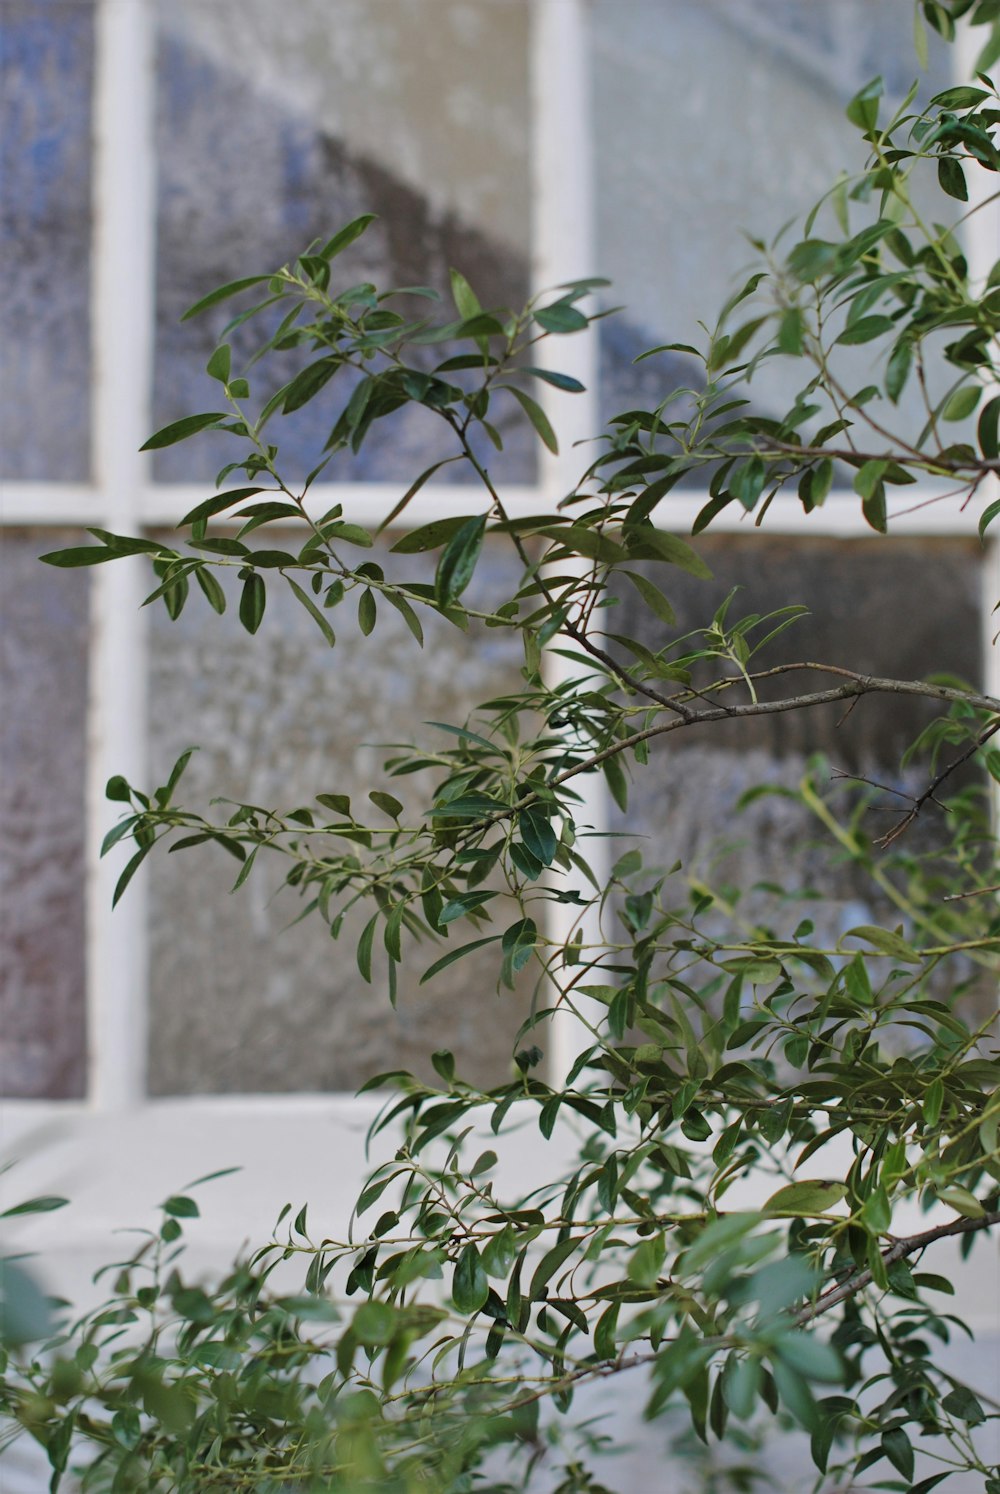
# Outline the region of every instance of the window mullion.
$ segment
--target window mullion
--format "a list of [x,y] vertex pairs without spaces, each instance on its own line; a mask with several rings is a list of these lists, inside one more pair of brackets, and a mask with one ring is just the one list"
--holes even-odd
[[[593,171],[586,8],[581,0],[547,0],[532,10],[533,242],[533,293],[594,275]],[[545,453],[540,474],[543,493],[550,509],[573,488],[587,460],[575,443],[591,439],[599,428],[597,335],[546,338],[537,348],[538,364],[578,378],[586,392],[567,396],[542,383],[537,392],[559,436],[559,454]],[[581,1024],[567,1012],[554,1017],[548,1056],[550,1082],[563,1080],[585,1031]],[[574,785],[580,797],[576,820],[601,836],[609,823],[609,800],[602,778],[590,774]],[[600,937],[596,909],[581,919],[572,904],[547,903],[546,933],[559,944],[566,942],[581,923],[585,945]],[[571,662],[549,650],[542,666],[550,687],[568,683],[580,672]],[[578,847],[602,886],[606,879],[606,839],[584,839]],[[589,890],[581,877],[579,890],[585,897]]]
[[[133,532],[140,520],[138,496],[148,480],[147,459],[137,450],[151,429],[149,396],[154,315],[154,184],[152,12],[147,0],[99,0],[96,29],[93,324],[95,381],[92,413],[95,474],[106,524],[114,531]],[[112,892],[128,853],[115,851],[105,861],[98,860],[100,840],[116,816],[104,798],[107,778],[118,772],[143,785],[147,760],[145,690],[146,668],[145,614],[140,611],[145,575],[140,561],[95,567],[93,583],[88,809],[89,837],[87,916],[88,944],[89,1095],[93,1106],[111,1111],[133,1105],[144,1097],[146,1010],[146,896],[143,878],[134,880],[126,897],[112,915]]]

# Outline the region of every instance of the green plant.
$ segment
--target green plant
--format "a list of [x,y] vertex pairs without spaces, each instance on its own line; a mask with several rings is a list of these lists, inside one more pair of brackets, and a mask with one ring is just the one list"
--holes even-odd
[[[998,95],[986,74],[917,108],[913,94],[885,121],[876,82],[849,105],[869,159],[826,196],[796,242],[756,246],[764,265],[730,301],[700,350],[704,377],[682,419],[665,403],[617,417],[576,487],[551,514],[512,520],[488,470],[496,403],[515,400],[547,447],[557,438],[529,389],[538,377],[572,392],[575,381],[533,361],[536,343],[587,331],[594,280],[559,287],[517,311],[482,307],[463,276],[452,273],[454,314],[440,321],[422,290],[337,289],[336,257],[371,221],[362,217],[281,269],[222,286],[188,314],[255,289],[230,326],[266,326],[255,359],[293,350],[303,366],[261,404],[224,339],[208,363],[225,408],[192,415],[151,437],[152,449],[217,429],[231,433],[240,485],[209,497],[181,520],[186,546],[92,530],[97,543],[45,557],[64,567],[149,555],[159,598],[175,618],[198,590],[217,613],[228,605],[222,578],[235,571],[243,627],[261,628],[271,585],[287,585],[332,649],[339,610],[354,606],[364,635],[390,606],[422,644],[421,617],[519,632],[525,656],[523,689],[443,728],[446,745],[400,752],[385,765],[395,790],[420,768],[435,775],[428,804],[376,787],[363,807],[334,792],[289,812],[242,803],[210,816],[174,803],[189,753],[151,795],[116,777],[107,792],[125,811],[105,844],[135,843],[115,899],[156,845],[221,845],[240,862],[236,889],[268,859],[336,937],[355,903],[370,910],[355,953],[363,978],[394,986],[403,962],[427,962],[426,980],[476,948],[493,945],[501,988],[533,980],[533,1011],[516,1036],[512,1080],[485,1093],[462,1081],[450,1052],[435,1053],[436,1086],[394,1072],[366,1085],[391,1091],[372,1138],[392,1137],[393,1155],[374,1169],[342,1240],[312,1239],[305,1207],[280,1218],[274,1236],[210,1290],[183,1276],[183,1229],[199,1208],[187,1191],[164,1202],[162,1225],[116,1273],[109,1303],[30,1350],[11,1332],[1,1390],[10,1419],[47,1447],[54,1481],[78,1464],[83,1489],[409,1490],[524,1487],[552,1445],[564,1462],[563,1490],[601,1488],[587,1461],[601,1436],[585,1427],[560,1452],[557,1429],[580,1384],[644,1371],[650,1417],[683,1405],[696,1435],[749,1448],[754,1427],[774,1420],[808,1429],[821,1489],[874,1468],[921,1494],[971,1471],[995,1494],[1000,1474],[984,1462],[975,1431],[996,1409],[933,1359],[956,1325],[937,1304],[951,1286],[922,1259],[944,1237],[970,1246],[1000,1219],[999,1062],[963,998],[1000,969],[995,842],[981,788],[953,789],[952,772],[969,758],[1000,779],[1000,702],[958,682],[875,679],[848,667],[773,656],[799,607],[734,620],[732,599],[695,633],[674,637],[670,568],[708,575],[697,551],[653,522],[674,485],[700,472],[710,494],[695,531],[733,502],[763,517],[774,494],[791,483],[810,512],[846,469],[874,530],[888,527],[886,490],[931,475],[969,499],[998,471],[1000,265],[975,286],[952,228],[924,221],[912,188],[928,172],[965,213],[968,172],[997,172]],[[875,845],[860,810],[831,802],[820,766],[780,791],[796,797],[876,891],[886,917],[824,943],[791,895],[765,925],[733,895],[646,865],[629,846],[604,882],[592,873],[576,788],[598,772],[622,807],[654,739],[696,726],[853,701],[867,693],[920,695],[940,709],[915,750],[927,781]],[[325,464],[413,401],[434,412],[483,489],[483,508],[412,530],[392,546],[393,571],[364,558],[374,536],[337,508],[315,514],[308,489]],[[549,1136],[568,1117],[581,1136],[577,1163],[527,1198],[495,1178],[499,1157],[481,1136],[518,1122]],[[344,389],[324,455],[302,486],[285,480],[271,420]],[[468,600],[487,534],[512,544],[523,571],[517,592],[489,611]],[[802,361],[804,389],[781,419],[754,413],[745,386],[775,356]],[[629,587],[660,622],[667,640],[658,651],[607,629],[608,605]],[[549,1083],[541,1062],[547,1022],[568,1009],[579,1021],[580,1047],[564,1083]],[[927,2],[919,10],[944,35],[961,15],[992,27],[984,65],[997,53],[997,5]],[[912,848],[911,823],[948,791],[948,835]],[[926,407],[921,430],[897,430],[885,417],[912,379]],[[897,1237],[892,1212],[910,1200],[946,1207],[927,1228]],[[868,345],[867,386],[854,392],[840,359]],[[551,647],[571,659],[572,676],[553,686],[541,666]],[[556,939],[542,914],[553,900],[571,911],[569,934]],[[440,463],[417,476],[383,529],[397,520]],[[436,555],[433,583],[408,557]],[[733,1188],[750,1183],[752,1203],[730,1206]]]

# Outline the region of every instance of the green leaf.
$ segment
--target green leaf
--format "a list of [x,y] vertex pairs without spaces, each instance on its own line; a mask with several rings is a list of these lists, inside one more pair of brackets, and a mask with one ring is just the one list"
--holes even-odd
[[477,1314],[485,1304],[489,1295],[489,1283],[478,1249],[474,1243],[470,1242],[463,1247],[456,1264],[452,1280],[452,1296],[456,1309],[464,1315]]
[[318,251],[318,257],[329,260],[340,254],[361,236],[376,218],[376,214],[366,213],[354,219],[325,243],[323,247]]
[[225,612],[226,604],[226,598],[222,586],[212,572],[204,566],[198,566],[195,571],[195,576],[199,586],[213,609],[220,615]]
[[294,595],[316,623],[330,647],[334,647],[336,643],[335,633],[329,621],[313,600],[289,575],[285,577]]
[[887,1458],[908,1483],[912,1483],[915,1464],[914,1452],[909,1437],[900,1426],[884,1432],[881,1438],[881,1446]]
[[907,382],[912,363],[912,344],[906,339],[896,345],[889,358],[886,369],[885,384],[886,394],[893,403],[897,403]]
[[59,1196],[47,1195],[33,1198],[11,1207],[0,1213],[0,1218],[8,1218],[26,1215],[51,1212],[66,1206],[70,1200]]
[[435,962],[425,971],[420,980],[420,984],[424,984],[446,968],[477,949],[500,940],[501,935],[493,935],[469,942],[450,952]]
[[255,634],[259,627],[264,614],[266,602],[266,588],[263,579],[255,572],[251,572],[244,581],[239,604],[239,618],[245,629],[251,634]]
[[937,1190],[937,1196],[939,1200],[954,1209],[964,1217],[975,1220],[984,1219],[986,1211],[982,1203],[967,1189],[959,1185],[951,1185]]
[[117,905],[139,867],[152,847],[152,841],[150,843],[142,847],[132,856],[119,877],[113,894],[112,903],[113,908]]
[[424,637],[421,623],[418,616],[407,600],[395,589],[389,588],[382,592],[382,597],[386,601],[400,613],[409,631],[422,648],[424,642]]
[[161,449],[181,441],[226,419],[227,412],[208,412],[183,418],[166,426],[145,441],[139,451]]
[[630,1258],[627,1270],[628,1279],[640,1287],[653,1287],[659,1278],[665,1258],[666,1248],[663,1236],[658,1234],[645,1239],[639,1245]]
[[953,391],[944,403],[940,413],[943,420],[952,421],[960,421],[969,417],[977,407],[982,394],[982,387],[977,384],[963,386]]
[[670,626],[677,620],[672,606],[660,590],[647,578],[639,573],[628,571],[623,571],[653,613],[662,621]]
[[579,1238],[571,1236],[552,1247],[540,1260],[532,1275],[528,1296],[531,1301],[539,1301],[547,1284],[561,1267],[578,1248],[581,1242]]
[[558,839],[547,815],[539,806],[531,805],[520,812],[519,819],[521,838],[531,855],[543,866],[550,865],[555,856],[558,845]]
[[562,391],[576,393],[585,391],[585,386],[577,379],[565,374],[534,366],[520,366],[517,372],[537,378]]
[[602,765],[603,773],[607,784],[615,803],[624,814],[628,809],[628,781],[620,760],[616,756],[606,759]]
[[243,499],[268,490],[258,486],[250,486],[226,491],[202,502],[184,516],[179,522],[177,527],[182,528],[201,522],[235,505]]
[[363,979],[370,984],[372,977],[372,956],[375,932],[380,914],[378,910],[370,919],[363,930],[358,943],[356,956],[358,967]]
[[588,318],[574,306],[565,301],[560,301],[543,308],[538,309],[533,313],[535,321],[547,332],[558,334],[571,333],[586,329],[588,325]]
[[875,127],[878,117],[879,103],[884,87],[882,78],[878,77],[865,85],[850,102],[845,110],[847,119],[864,133],[868,133]]
[[881,953],[907,963],[916,964],[921,963],[921,956],[898,934],[876,926],[861,925],[851,929],[842,938],[861,938]]
[[764,1216],[802,1218],[817,1217],[830,1211],[836,1203],[846,1197],[848,1190],[844,1184],[830,1180],[803,1180],[785,1186],[776,1191],[764,1204],[763,1210]]
[[677,566],[695,577],[711,580],[712,573],[700,556],[685,542],[661,530],[644,525],[625,531],[624,537],[631,555],[635,558],[660,560]]
[[450,280],[453,299],[459,315],[464,321],[477,316],[482,310],[480,302],[466,279],[460,272],[453,268],[450,272]]
[[872,315],[861,318],[846,328],[835,341],[840,345],[858,345],[866,343],[895,330],[895,324],[889,317],[882,315]]
[[988,460],[996,460],[1000,454],[998,447],[998,427],[1000,427],[1000,395],[992,397],[980,413],[977,429],[977,436],[983,456]]
[[168,1216],[176,1218],[194,1218],[199,1217],[200,1211],[196,1202],[189,1197],[182,1195],[175,1195],[167,1198],[162,1205],[162,1209]]
[[471,581],[482,549],[488,517],[484,514],[468,520],[451,536],[439,560],[435,576],[435,596],[440,606],[447,607],[460,597]]
[[120,558],[120,552],[105,547],[88,546],[86,547],[75,547],[43,554],[38,558],[44,563],[61,568],[73,568],[98,564]]
[[391,794],[377,790],[372,790],[368,796],[371,802],[394,820],[398,820],[403,810],[403,804]]
[[243,278],[226,284],[212,291],[185,311],[181,319],[185,321],[198,315],[205,310],[244,290],[269,280],[272,276],[265,274]]
[[372,1300],[364,1303],[357,1310],[352,1321],[351,1328],[359,1343],[369,1347],[384,1346],[390,1342],[396,1330],[399,1319],[398,1310],[386,1302]]
[[558,454],[558,442],[554,431],[545,413],[539,404],[523,391],[510,384],[497,384],[497,389],[505,389],[514,396],[525,412],[539,437],[550,452]]
[[959,160],[951,156],[941,155],[938,161],[937,172],[939,185],[944,193],[953,198],[964,202],[968,201],[968,186],[963,168]]
[[800,1330],[782,1335],[774,1347],[777,1356],[790,1367],[810,1380],[828,1380],[833,1386],[843,1380],[843,1365],[835,1348]]
[[363,636],[369,636],[375,628],[377,617],[377,605],[371,588],[365,588],[360,596],[358,606],[358,623]]
[[224,384],[229,382],[231,367],[231,349],[229,344],[223,343],[214,350],[208,362],[206,370],[210,377]]

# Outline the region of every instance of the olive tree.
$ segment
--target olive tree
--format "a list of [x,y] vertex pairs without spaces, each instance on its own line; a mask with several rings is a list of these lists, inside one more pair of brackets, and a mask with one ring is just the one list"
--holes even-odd
[[[599,1432],[568,1432],[577,1387],[631,1376],[655,1419],[683,1410],[697,1438],[747,1451],[761,1427],[798,1425],[809,1433],[818,1489],[845,1488],[873,1468],[877,1487],[930,1491],[959,1474],[1000,1491],[977,1430],[997,1408],[934,1355],[956,1330],[933,1248],[947,1238],[981,1249],[1000,1218],[1000,1062],[969,992],[992,990],[1000,967],[996,851],[984,782],[1000,776],[1000,702],[961,680],[873,678],[845,659],[803,660],[793,650],[800,596],[769,616],[740,616],[738,594],[691,633],[677,630],[670,577],[709,574],[695,545],[670,533],[671,490],[697,481],[707,493],[694,535],[733,505],[762,521],[775,494],[793,489],[807,514],[849,485],[874,531],[889,527],[887,493],[925,479],[941,481],[951,504],[984,497],[980,533],[998,516],[1000,260],[982,285],[969,277],[959,226],[993,190],[1000,105],[988,72],[1000,50],[997,0],[923,0],[917,16],[950,40],[958,19],[989,28],[975,81],[889,110],[876,79],[849,104],[860,154],[798,230],[753,245],[760,265],[706,329],[691,387],[617,416],[587,454],[578,481],[551,512],[514,518],[490,472],[497,409],[517,407],[551,451],[558,437],[532,391],[538,379],[570,392],[581,387],[536,346],[590,332],[599,280],[559,285],[519,309],[485,306],[458,270],[443,314],[429,289],[340,284],[337,258],[372,221],[364,215],[278,269],[245,276],[204,296],[187,315],[238,305],[208,365],[219,399],[150,437],[151,450],[223,430],[234,448],[212,494],[179,521],[180,543],[91,531],[94,542],[44,557],[64,568],[148,555],[159,605],[222,613],[233,600],[249,634],[267,626],[268,595],[288,587],[329,650],[348,611],[366,636],[392,608],[421,648],[428,615],[476,638],[484,627],[517,633],[524,651],[522,687],[438,728],[432,743],[397,749],[363,804],[320,784],[310,805],[184,804],[185,752],[160,788],[110,780],[122,816],[104,845],[133,844],[115,900],[150,854],[215,846],[237,860],[234,891],[277,866],[307,915],[341,938],[349,910],[365,910],[354,954],[362,976],[393,999],[401,966],[427,980],[477,950],[492,950],[499,990],[531,992],[506,1082],[485,1091],[465,1081],[448,1051],[434,1053],[435,1084],[398,1071],[369,1079],[386,1100],[371,1137],[375,1166],[339,1239],[314,1239],[304,1205],[216,1285],[199,1285],[184,1272],[184,1229],[199,1207],[187,1192],[164,1201],[162,1226],[115,1273],[108,1303],[77,1321],[41,1327],[37,1302],[8,1322],[3,1394],[8,1417],[48,1449],[54,1490],[74,1476],[85,1490],[504,1490],[536,1485],[600,1490]],[[864,810],[883,790],[862,781],[853,802],[831,801],[823,770],[779,789],[807,807],[885,913],[830,942],[790,895],[764,918],[677,868],[646,865],[640,844],[618,843],[609,876],[597,875],[579,786],[598,773],[620,807],[660,737],[877,695],[918,696],[934,708],[909,760],[921,783],[874,836]],[[481,506],[405,532],[382,565],[364,557],[377,536],[337,506],[319,513],[309,491],[327,462],[372,440],[391,441],[394,412],[416,404],[445,425],[451,453],[482,484]],[[513,1125],[575,1131],[579,1156],[527,1197],[496,1171],[504,1133]],[[286,476],[280,421],[314,400],[330,407],[329,438],[304,482]],[[499,604],[483,605],[474,582],[487,535],[514,548],[521,581]],[[783,415],[760,415],[752,381],[777,357],[801,368],[801,391]],[[614,631],[613,603],[628,593],[658,621],[661,648]],[[543,1061],[550,1023],[572,1013],[578,1051],[561,1080]],[[415,476],[382,527],[388,534],[440,462]],[[935,1210],[922,1228],[900,1235],[892,1222],[912,1202]],[[570,665],[555,680],[543,661],[554,650]],[[747,1488],[752,1470],[718,1475]]]

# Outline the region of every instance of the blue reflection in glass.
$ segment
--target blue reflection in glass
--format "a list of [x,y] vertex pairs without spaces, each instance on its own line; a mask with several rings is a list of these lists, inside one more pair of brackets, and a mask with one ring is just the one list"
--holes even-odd
[[4,267],[5,293],[0,309],[0,470],[7,479],[85,480],[89,472],[90,349],[91,105],[93,70],[93,8],[90,0],[62,3],[57,0],[12,1],[3,5],[0,33],[0,252]]

